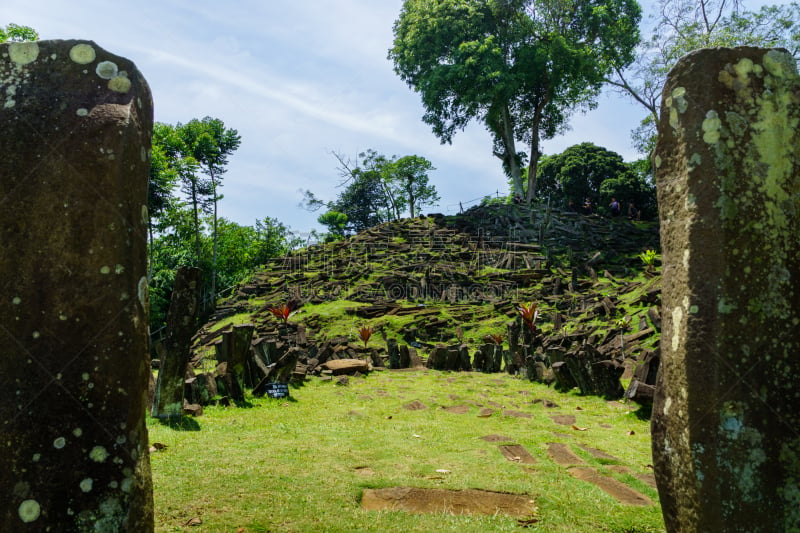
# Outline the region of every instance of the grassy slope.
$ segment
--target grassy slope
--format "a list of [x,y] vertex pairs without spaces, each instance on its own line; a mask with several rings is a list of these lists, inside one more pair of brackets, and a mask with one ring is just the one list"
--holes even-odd
[[[362,489],[398,486],[481,489],[530,494],[538,506],[536,532],[645,532],[664,531],[659,506],[635,507],[621,505],[595,486],[576,479],[547,456],[547,442],[590,445],[616,456],[635,473],[647,473],[650,460],[649,424],[627,408],[590,397],[558,393],[549,388],[502,374],[455,373],[394,371],[374,373],[365,378],[352,378],[346,388],[315,379],[292,391],[292,401],[254,399],[252,409],[210,407],[198,421],[200,431],[180,431],[151,421],[150,440],[169,446],[151,456],[155,493],[157,528],[158,532],[199,530],[181,526],[195,516],[202,520],[201,531],[297,531],[426,531],[491,532],[519,530],[516,519],[503,516],[414,515],[403,512],[366,512],[358,506]],[[501,434],[524,446],[538,461],[529,468],[503,459],[496,444],[479,439],[488,434]],[[572,450],[604,474],[612,475],[657,502],[656,491],[632,476],[616,474],[607,468],[614,461],[598,460],[574,445]],[[464,415],[445,412],[440,407],[476,403],[498,409],[491,418],[479,418],[477,405]],[[574,414],[580,431],[553,422],[553,414]],[[532,420],[501,415],[500,406],[533,414]],[[416,399],[427,405],[427,410],[411,411],[401,408]],[[559,403],[559,408],[547,409],[533,399],[547,399]],[[437,468],[449,470],[449,474],[436,473]]]

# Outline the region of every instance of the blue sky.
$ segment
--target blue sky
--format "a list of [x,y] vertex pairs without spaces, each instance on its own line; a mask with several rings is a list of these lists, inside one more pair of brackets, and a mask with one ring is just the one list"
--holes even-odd
[[[386,55],[392,41],[392,25],[399,13],[403,0],[143,0],[132,2],[38,0],[34,2],[13,2],[3,7],[0,24],[15,23],[34,27],[43,39],[89,39],[111,52],[132,59],[152,86],[156,121],[175,123],[210,116],[223,120],[226,126],[237,129],[243,139],[240,149],[231,157],[224,183],[220,215],[239,223],[253,225],[256,219],[273,216],[299,233],[317,227],[315,215],[298,207],[303,189],[311,189],[322,199],[334,199],[339,181],[332,150],[353,158],[368,147],[387,155],[422,155],[437,167],[429,177],[443,198],[438,206],[424,211],[454,213],[484,196],[508,189],[498,160],[491,155],[491,140],[478,122],[456,135],[452,145],[442,145],[421,120],[423,111],[419,97],[396,76]],[[574,144],[589,141],[620,153],[627,161],[639,157],[631,147],[630,132],[645,113],[626,98],[609,91],[601,97],[597,110],[573,116],[571,132],[543,144],[544,153],[557,153]]]

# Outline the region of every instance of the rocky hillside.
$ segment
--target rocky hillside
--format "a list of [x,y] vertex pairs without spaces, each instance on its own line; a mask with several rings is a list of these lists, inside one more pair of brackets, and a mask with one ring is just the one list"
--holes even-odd
[[[218,305],[217,312],[195,337],[195,364],[215,359],[215,348],[232,325],[253,324],[253,346],[271,339],[274,345],[282,340],[301,349],[299,369],[334,358],[363,356],[369,350],[376,364],[387,358],[387,346],[409,346],[431,365],[437,345],[457,347],[469,353],[491,342],[505,347],[505,368],[534,376],[533,362],[541,363],[538,378],[553,374],[551,368],[560,354],[590,353],[592,359],[629,367],[651,355],[659,339],[660,275],[647,271],[638,254],[649,249],[658,250],[658,230],[655,223],[603,218],[547,209],[531,211],[522,205],[477,207],[457,216],[432,215],[380,225],[341,242],[315,245],[274,261]],[[537,304],[539,313],[531,338],[520,338],[519,304]],[[284,327],[269,309],[287,303],[294,312]],[[375,332],[365,346],[358,334],[363,327]],[[474,366],[479,354],[466,356]],[[578,377],[573,385],[583,388]]]

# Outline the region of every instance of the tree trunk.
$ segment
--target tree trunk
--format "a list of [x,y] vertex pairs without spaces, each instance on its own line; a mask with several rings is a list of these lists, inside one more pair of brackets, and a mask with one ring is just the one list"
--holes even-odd
[[197,188],[196,180],[193,179],[191,193],[193,210],[194,226],[196,259],[199,265],[201,255],[200,238],[200,233],[198,211]]
[[409,205],[410,217],[413,218],[415,217],[415,199],[413,189],[412,177],[411,179],[409,176],[407,186],[407,192]]
[[509,172],[511,176],[515,195],[523,196],[524,192],[521,173],[521,169],[517,160],[515,142],[514,129],[509,111],[507,105],[504,105],[502,116],[502,134],[501,136],[505,150],[505,158],[508,162]]
[[537,184],[537,173],[538,161],[540,154],[540,145],[539,128],[541,120],[541,113],[544,103],[538,106],[534,114],[534,122],[531,128],[531,148],[528,172],[528,180],[527,203],[530,204],[535,196]]
[[218,213],[218,197],[216,191],[217,184],[213,170],[211,168],[209,172],[212,183],[212,192],[214,204],[213,221],[213,250],[212,261],[211,284],[212,309],[215,308],[216,300],[216,285],[217,263],[217,251],[218,235],[217,231]]

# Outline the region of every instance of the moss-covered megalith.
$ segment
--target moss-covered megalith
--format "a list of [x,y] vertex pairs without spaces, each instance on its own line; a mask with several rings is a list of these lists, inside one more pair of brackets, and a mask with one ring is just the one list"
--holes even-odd
[[683,58],[669,75],[664,91],[655,159],[663,259],[663,298],[662,362],[653,413],[652,432],[655,473],[668,531],[742,531],[755,532],[800,531],[800,274],[800,81],[793,58],[783,51],[749,48],[699,50]]
[[112,55],[90,41],[41,41],[0,45],[0,320],[0,531],[153,531],[152,498],[145,419],[149,367],[147,345],[146,204],[152,123],[152,100],[146,82],[131,61]]

